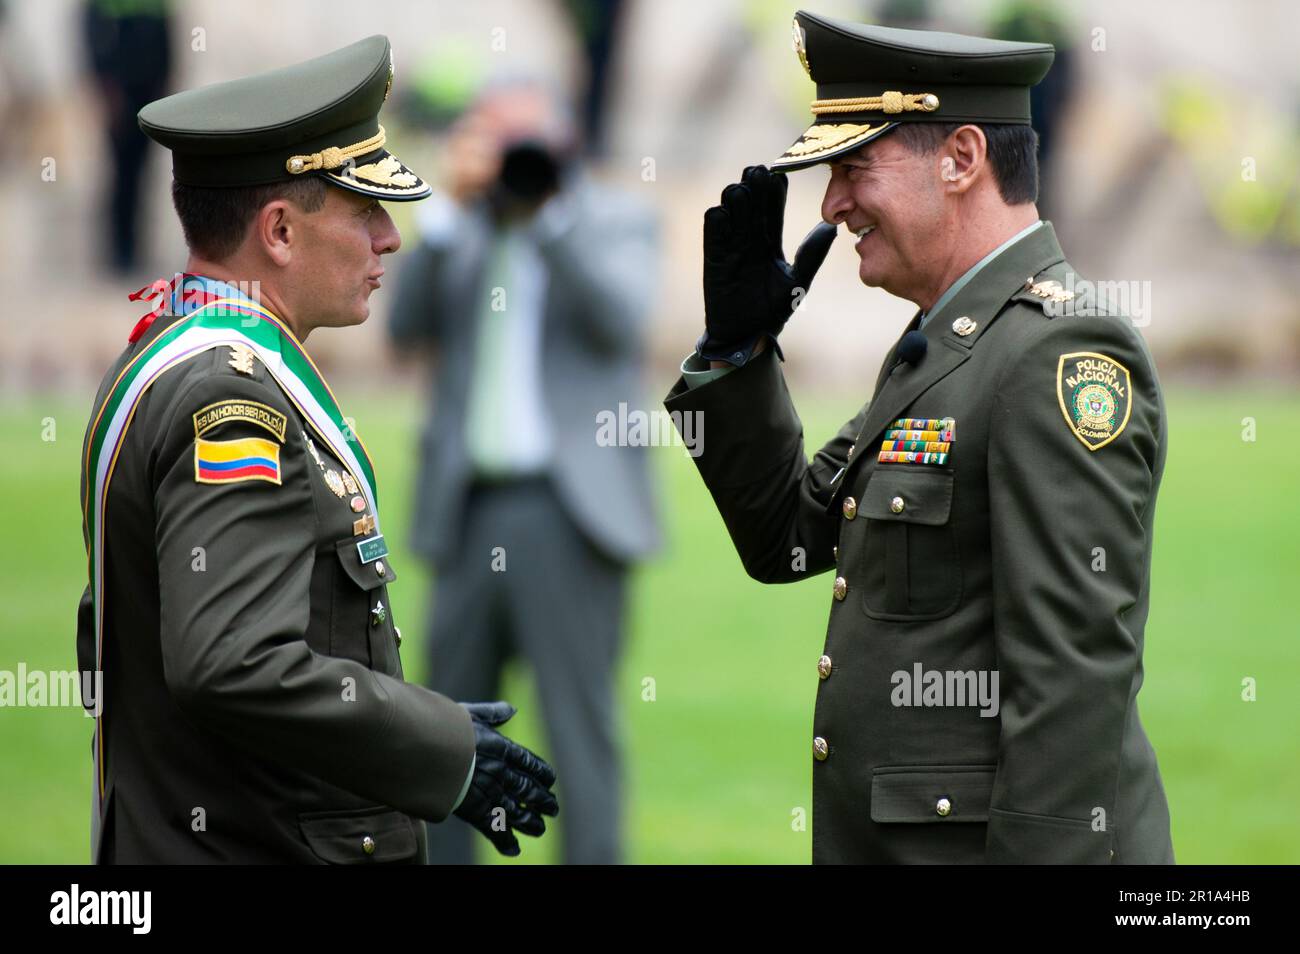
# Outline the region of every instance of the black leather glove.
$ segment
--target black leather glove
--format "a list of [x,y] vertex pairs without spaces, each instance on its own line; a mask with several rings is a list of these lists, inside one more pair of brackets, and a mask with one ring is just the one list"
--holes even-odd
[[837,234],[837,227],[823,222],[809,232],[795,254],[793,263],[787,263],[781,244],[788,182],[784,173],[775,173],[763,166],[746,167],[740,183],[730,185],[722,192],[721,205],[710,208],[704,216],[704,289],[706,330],[697,343],[697,351],[706,359],[726,361],[739,366],[747,362],[760,336],[770,335],[774,342],[794,309],[796,288],[806,292]]
[[517,711],[509,703],[499,701],[484,703],[461,703],[472,717],[476,741],[476,763],[468,791],[454,814],[471,825],[487,837],[501,854],[514,857],[521,852],[513,831],[539,837],[546,830],[542,815],[555,817],[558,813],[558,803],[551,789],[557,777],[550,765],[530,751],[502,735],[494,728],[507,722]]

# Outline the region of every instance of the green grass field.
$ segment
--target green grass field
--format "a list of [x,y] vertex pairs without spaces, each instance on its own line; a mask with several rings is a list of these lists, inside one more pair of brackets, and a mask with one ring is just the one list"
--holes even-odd
[[[1147,628],[1146,685],[1140,698],[1143,722],[1161,761],[1179,863],[1300,863],[1300,825],[1284,799],[1300,787],[1300,635],[1289,601],[1300,571],[1300,396],[1278,392],[1169,388],[1172,437],[1157,517],[1151,619]],[[636,575],[628,648],[618,686],[627,757],[629,861],[648,863],[807,863],[811,835],[792,826],[794,808],[810,809],[810,723],[830,596],[827,577],[792,586],[762,587],[745,577],[706,492],[683,450],[665,447],[656,453],[669,547]],[[4,545],[0,557],[0,670],[75,668],[75,608],[86,578],[78,505],[78,458],[88,403],[51,399],[0,407],[0,498],[4,503]],[[87,859],[90,723],[78,709],[0,709],[0,863],[76,863]],[[420,679],[428,576],[401,547],[412,477],[410,455],[419,401],[412,394],[389,400],[352,398],[339,394],[376,457],[386,518],[403,578],[392,593],[410,679]],[[514,736],[546,753],[525,672],[513,671],[505,694],[522,710],[510,726]],[[809,444],[814,448],[854,411],[853,400],[810,402],[804,413]],[[524,844],[524,862],[554,861],[555,849],[545,840]],[[1241,701],[1242,679],[1256,679],[1258,700]],[[1241,421],[1256,418],[1257,441],[1243,441]],[[45,418],[55,419],[56,440],[42,440]],[[646,677],[655,679],[655,701],[642,701]]]

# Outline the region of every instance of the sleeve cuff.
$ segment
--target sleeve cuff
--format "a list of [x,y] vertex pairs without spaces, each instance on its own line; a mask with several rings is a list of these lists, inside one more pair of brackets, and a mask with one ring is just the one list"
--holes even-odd
[[457,810],[467,794],[475,771],[477,758],[475,753],[472,757],[470,767],[458,797],[453,805],[449,814],[453,813]]
[[737,369],[733,366],[710,368],[710,363],[696,352],[692,352],[682,363],[680,368],[682,376],[688,388],[693,389],[708,383]]

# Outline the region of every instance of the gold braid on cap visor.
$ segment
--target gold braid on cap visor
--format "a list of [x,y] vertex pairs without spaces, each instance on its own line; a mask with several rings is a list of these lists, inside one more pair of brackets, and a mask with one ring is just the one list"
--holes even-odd
[[814,100],[811,105],[811,110],[814,115],[876,111],[892,114],[914,111],[934,112],[939,106],[939,97],[932,93],[905,94],[898,91],[886,91],[877,97],[872,97]]
[[322,151],[308,155],[295,155],[286,160],[285,167],[289,173],[296,174],[324,169],[334,169],[344,165],[347,160],[372,152],[385,145],[386,139],[384,127],[380,125],[376,134],[368,139],[343,147],[329,147]]

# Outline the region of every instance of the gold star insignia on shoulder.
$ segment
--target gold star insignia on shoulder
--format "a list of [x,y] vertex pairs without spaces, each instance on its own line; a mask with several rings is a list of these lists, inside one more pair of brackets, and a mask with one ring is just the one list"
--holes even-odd
[[250,348],[241,344],[230,345],[231,355],[229,365],[237,372],[251,376],[254,372],[255,352]]
[[1033,282],[1032,278],[1027,282],[1028,292],[1040,298],[1057,303],[1069,301],[1075,297],[1075,292],[1064,289],[1060,282],[1053,280],[1038,282]]

